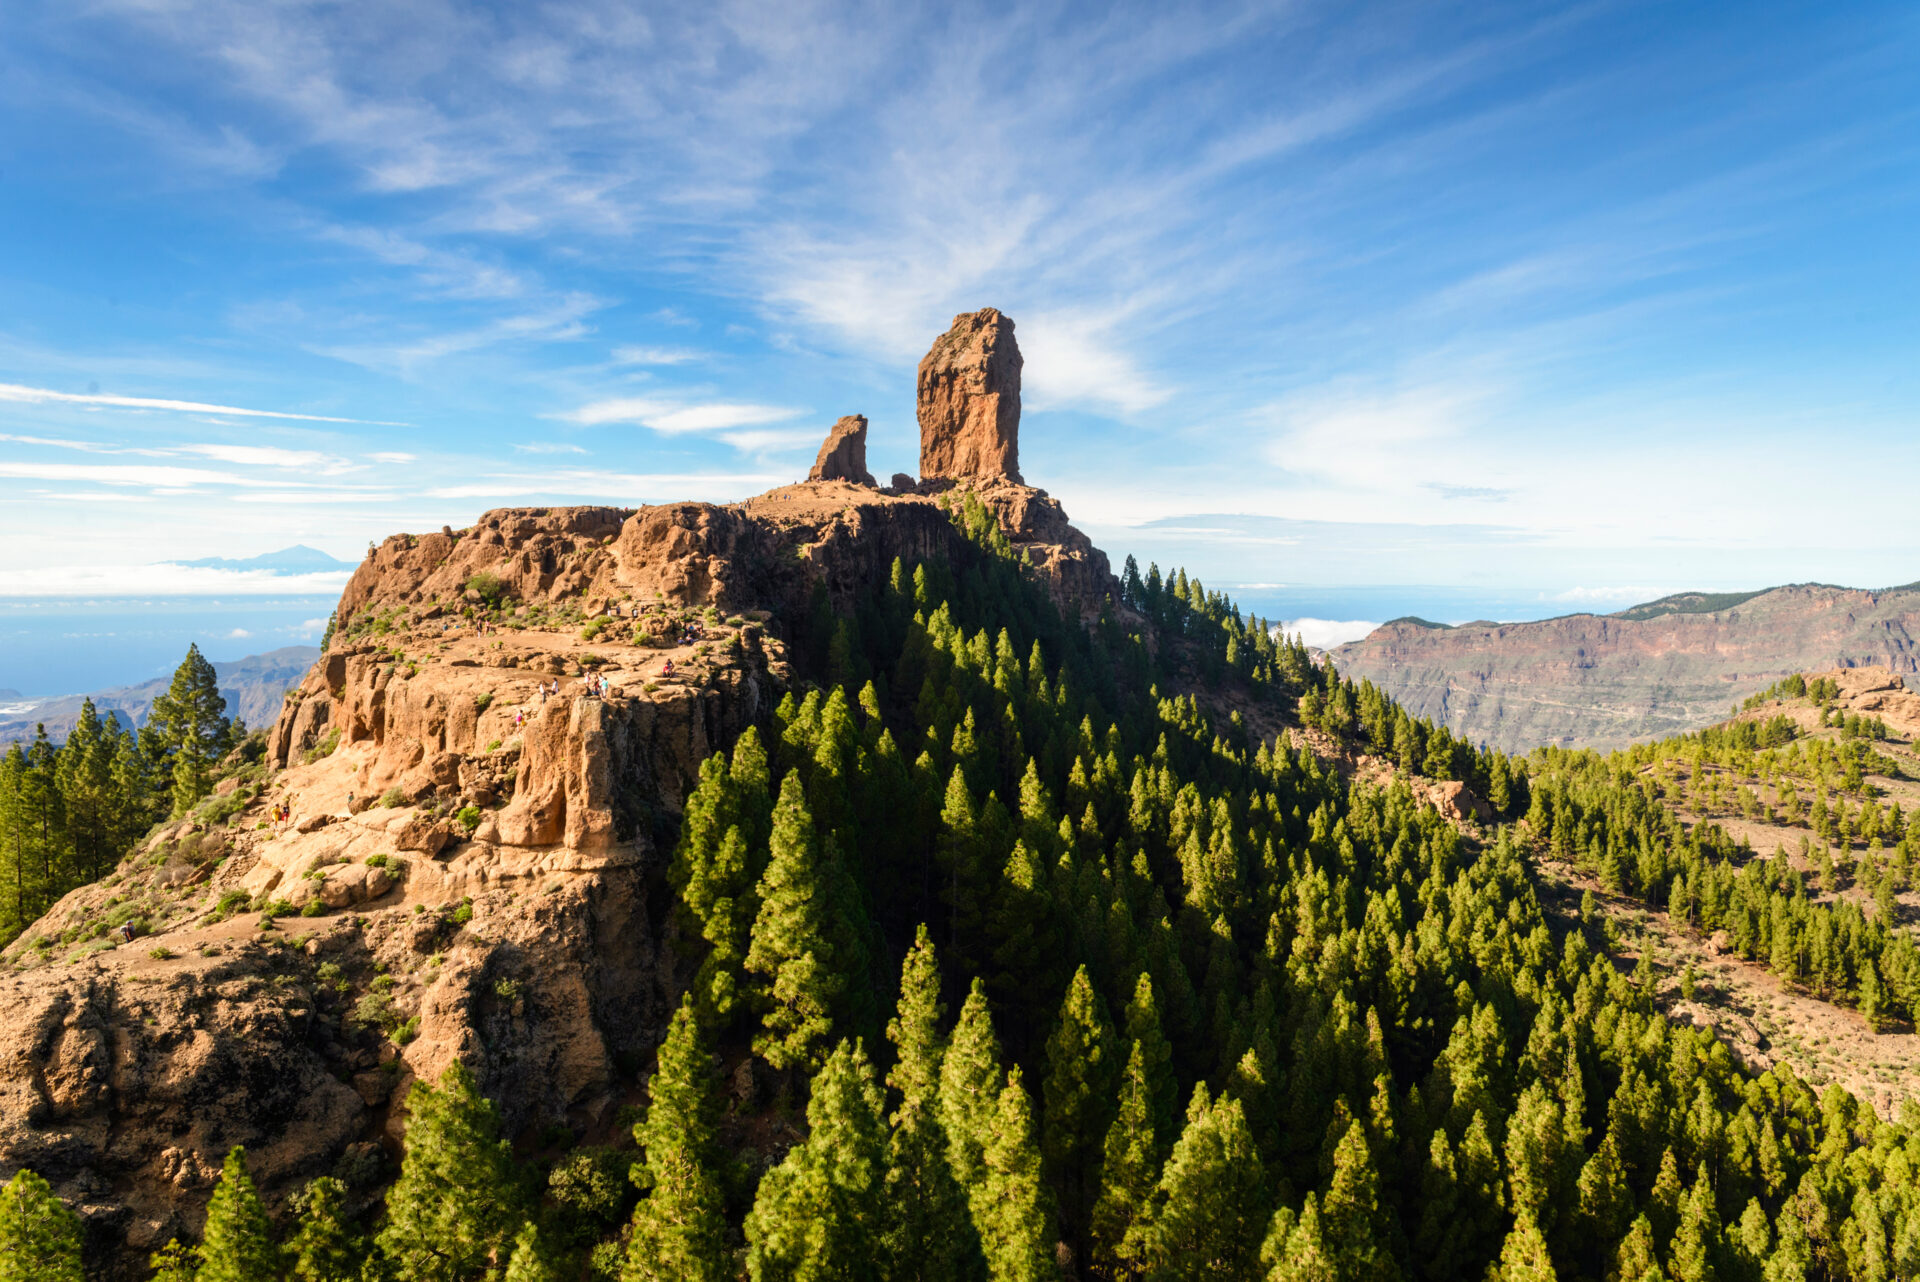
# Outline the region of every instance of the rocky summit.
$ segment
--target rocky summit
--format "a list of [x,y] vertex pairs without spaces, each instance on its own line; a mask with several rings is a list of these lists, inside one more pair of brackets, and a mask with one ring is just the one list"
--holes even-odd
[[876,483],[866,467],[866,434],[869,421],[862,415],[849,415],[839,419],[830,430],[809,473],[809,481],[844,481],[871,487]]
[[1004,480],[1019,484],[1018,447],[1021,379],[1023,362],[1014,334],[1014,322],[996,309],[990,308],[956,316],[950,329],[938,339],[920,363],[917,377],[918,419],[921,430],[921,477],[959,480]]
[[[1006,466],[962,465],[931,493],[879,491],[865,471],[863,416],[837,422],[811,478],[738,503],[495,509],[465,528],[393,535],[371,550],[342,593],[329,646],[286,697],[267,739],[257,792],[236,792],[224,827],[188,818],[159,828],[115,874],[70,893],[9,949],[0,1000],[0,1166],[41,1171],[90,1224],[113,1276],[140,1276],[145,1256],[174,1237],[195,1238],[224,1153],[245,1144],[254,1178],[276,1207],[315,1175],[389,1164],[403,1129],[406,1088],[462,1061],[486,1083],[510,1131],[568,1123],[592,1135],[611,1131],[633,1069],[658,1042],[688,977],[667,925],[664,876],[681,811],[707,757],[761,721],[791,686],[792,620],[839,617],[897,562],[967,565],[980,553],[959,518],[963,506],[988,522],[1070,617],[1093,620],[1115,603],[1108,560],[1070,523],[1056,500],[1014,479],[1010,433],[1000,453],[979,432],[1018,397],[1011,324],[986,310],[974,380],[936,379],[958,429],[946,459],[1004,458]],[[66,964],[31,964],[41,949],[126,902],[142,904],[149,935]]]

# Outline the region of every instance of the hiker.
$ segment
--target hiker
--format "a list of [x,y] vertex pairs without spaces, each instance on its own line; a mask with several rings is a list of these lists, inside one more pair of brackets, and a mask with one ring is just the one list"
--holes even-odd
[[665,662],[663,672],[663,676],[667,677],[671,677],[673,673],[673,660],[669,657]]

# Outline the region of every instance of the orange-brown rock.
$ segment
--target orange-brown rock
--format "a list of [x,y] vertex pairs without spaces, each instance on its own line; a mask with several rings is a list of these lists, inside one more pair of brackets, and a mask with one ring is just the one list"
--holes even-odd
[[[0,956],[0,1172],[30,1164],[88,1218],[104,1277],[144,1277],[145,1257],[172,1237],[195,1238],[223,1155],[245,1143],[253,1174],[275,1213],[313,1175],[368,1169],[363,1198],[392,1173],[408,1084],[464,1061],[499,1105],[510,1134],[565,1121],[581,1132],[610,1133],[638,1062],[657,1044],[688,969],[662,931],[664,875],[683,806],[704,759],[768,715],[791,681],[783,620],[804,617],[817,594],[851,612],[901,563],[943,561],[964,574],[987,554],[955,521],[959,505],[979,501],[1065,612],[1091,618],[1115,596],[1107,562],[1048,495],[1016,481],[1009,432],[1004,466],[886,491],[839,476],[782,487],[740,503],[496,509],[465,529],[391,537],[371,551],[344,589],[330,646],[285,700],[266,742],[267,784],[223,830],[166,825],[110,879],[72,892]],[[83,924],[132,894],[151,902],[151,938],[88,940]],[[1018,363],[1008,323],[1000,362],[1011,354],[1016,421]]]
[[1014,322],[994,308],[956,316],[950,330],[937,339],[918,367],[918,418],[921,430],[921,478],[1022,482],[1017,460],[1022,360],[1014,335]]
[[866,467],[866,435],[869,421],[862,415],[849,415],[839,419],[830,430],[809,473],[809,481],[839,480],[866,486],[877,484]]

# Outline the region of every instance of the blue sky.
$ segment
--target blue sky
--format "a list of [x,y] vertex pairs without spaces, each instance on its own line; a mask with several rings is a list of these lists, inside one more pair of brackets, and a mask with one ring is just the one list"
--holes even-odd
[[994,304],[1016,318],[1028,375],[1022,469],[1111,551],[1186,563],[1212,583],[1526,585],[1570,605],[1612,607],[1672,590],[1818,579],[1873,587],[1919,579],[1920,339],[1920,11],[1909,5],[979,5],[263,4],[250,0],[22,3],[0,33],[0,596],[288,590],[151,563],[309,544],[350,559],[386,533],[464,524],[492,505],[737,498],[803,473],[828,423],[866,413],[874,471],[914,470],[913,366],[954,313]]

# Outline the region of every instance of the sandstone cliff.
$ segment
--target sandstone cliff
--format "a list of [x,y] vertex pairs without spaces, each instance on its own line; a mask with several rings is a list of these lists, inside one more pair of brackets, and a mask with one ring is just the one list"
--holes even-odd
[[[124,1277],[169,1237],[195,1235],[223,1153],[240,1142],[272,1206],[316,1175],[338,1171],[366,1198],[393,1169],[407,1085],[460,1059],[472,1067],[516,1134],[563,1122],[582,1135],[608,1135],[687,978],[674,945],[663,878],[682,805],[704,757],[767,715],[790,682],[788,627],[820,592],[843,607],[893,565],[977,555],[954,515],[972,494],[1063,607],[1090,618],[1109,606],[1115,589],[1106,561],[1044,492],[998,478],[933,493],[889,493],[835,479],[788,485],[738,504],[497,509],[465,529],[392,537],[371,551],[342,594],[333,644],[288,697],[227,826],[186,821],[161,829],[107,881],[73,892],[7,951],[0,988],[0,1172],[31,1165],[84,1213],[109,1273]],[[94,927],[114,905],[137,905],[149,933],[127,943]]]
[[861,415],[849,415],[836,421],[821,448],[808,477],[810,481],[844,481],[872,487],[876,483],[866,466],[866,447],[867,419]]
[[1533,623],[1437,628],[1399,621],[1333,651],[1334,662],[1347,676],[1369,679],[1416,716],[1431,717],[1470,739],[1514,752],[1549,743],[1606,748],[1703,726],[1724,718],[1729,705],[1793,672],[1879,665],[1901,674],[1920,670],[1920,590],[1873,592],[1801,584],[1760,593],[1730,608],[1644,617],[1577,615]]
[[989,307],[978,312],[956,316],[949,331],[936,340],[918,369],[918,416],[922,433],[921,478],[941,478],[1022,481],[1018,466],[1018,438],[1022,360],[1014,334],[1014,321]]

